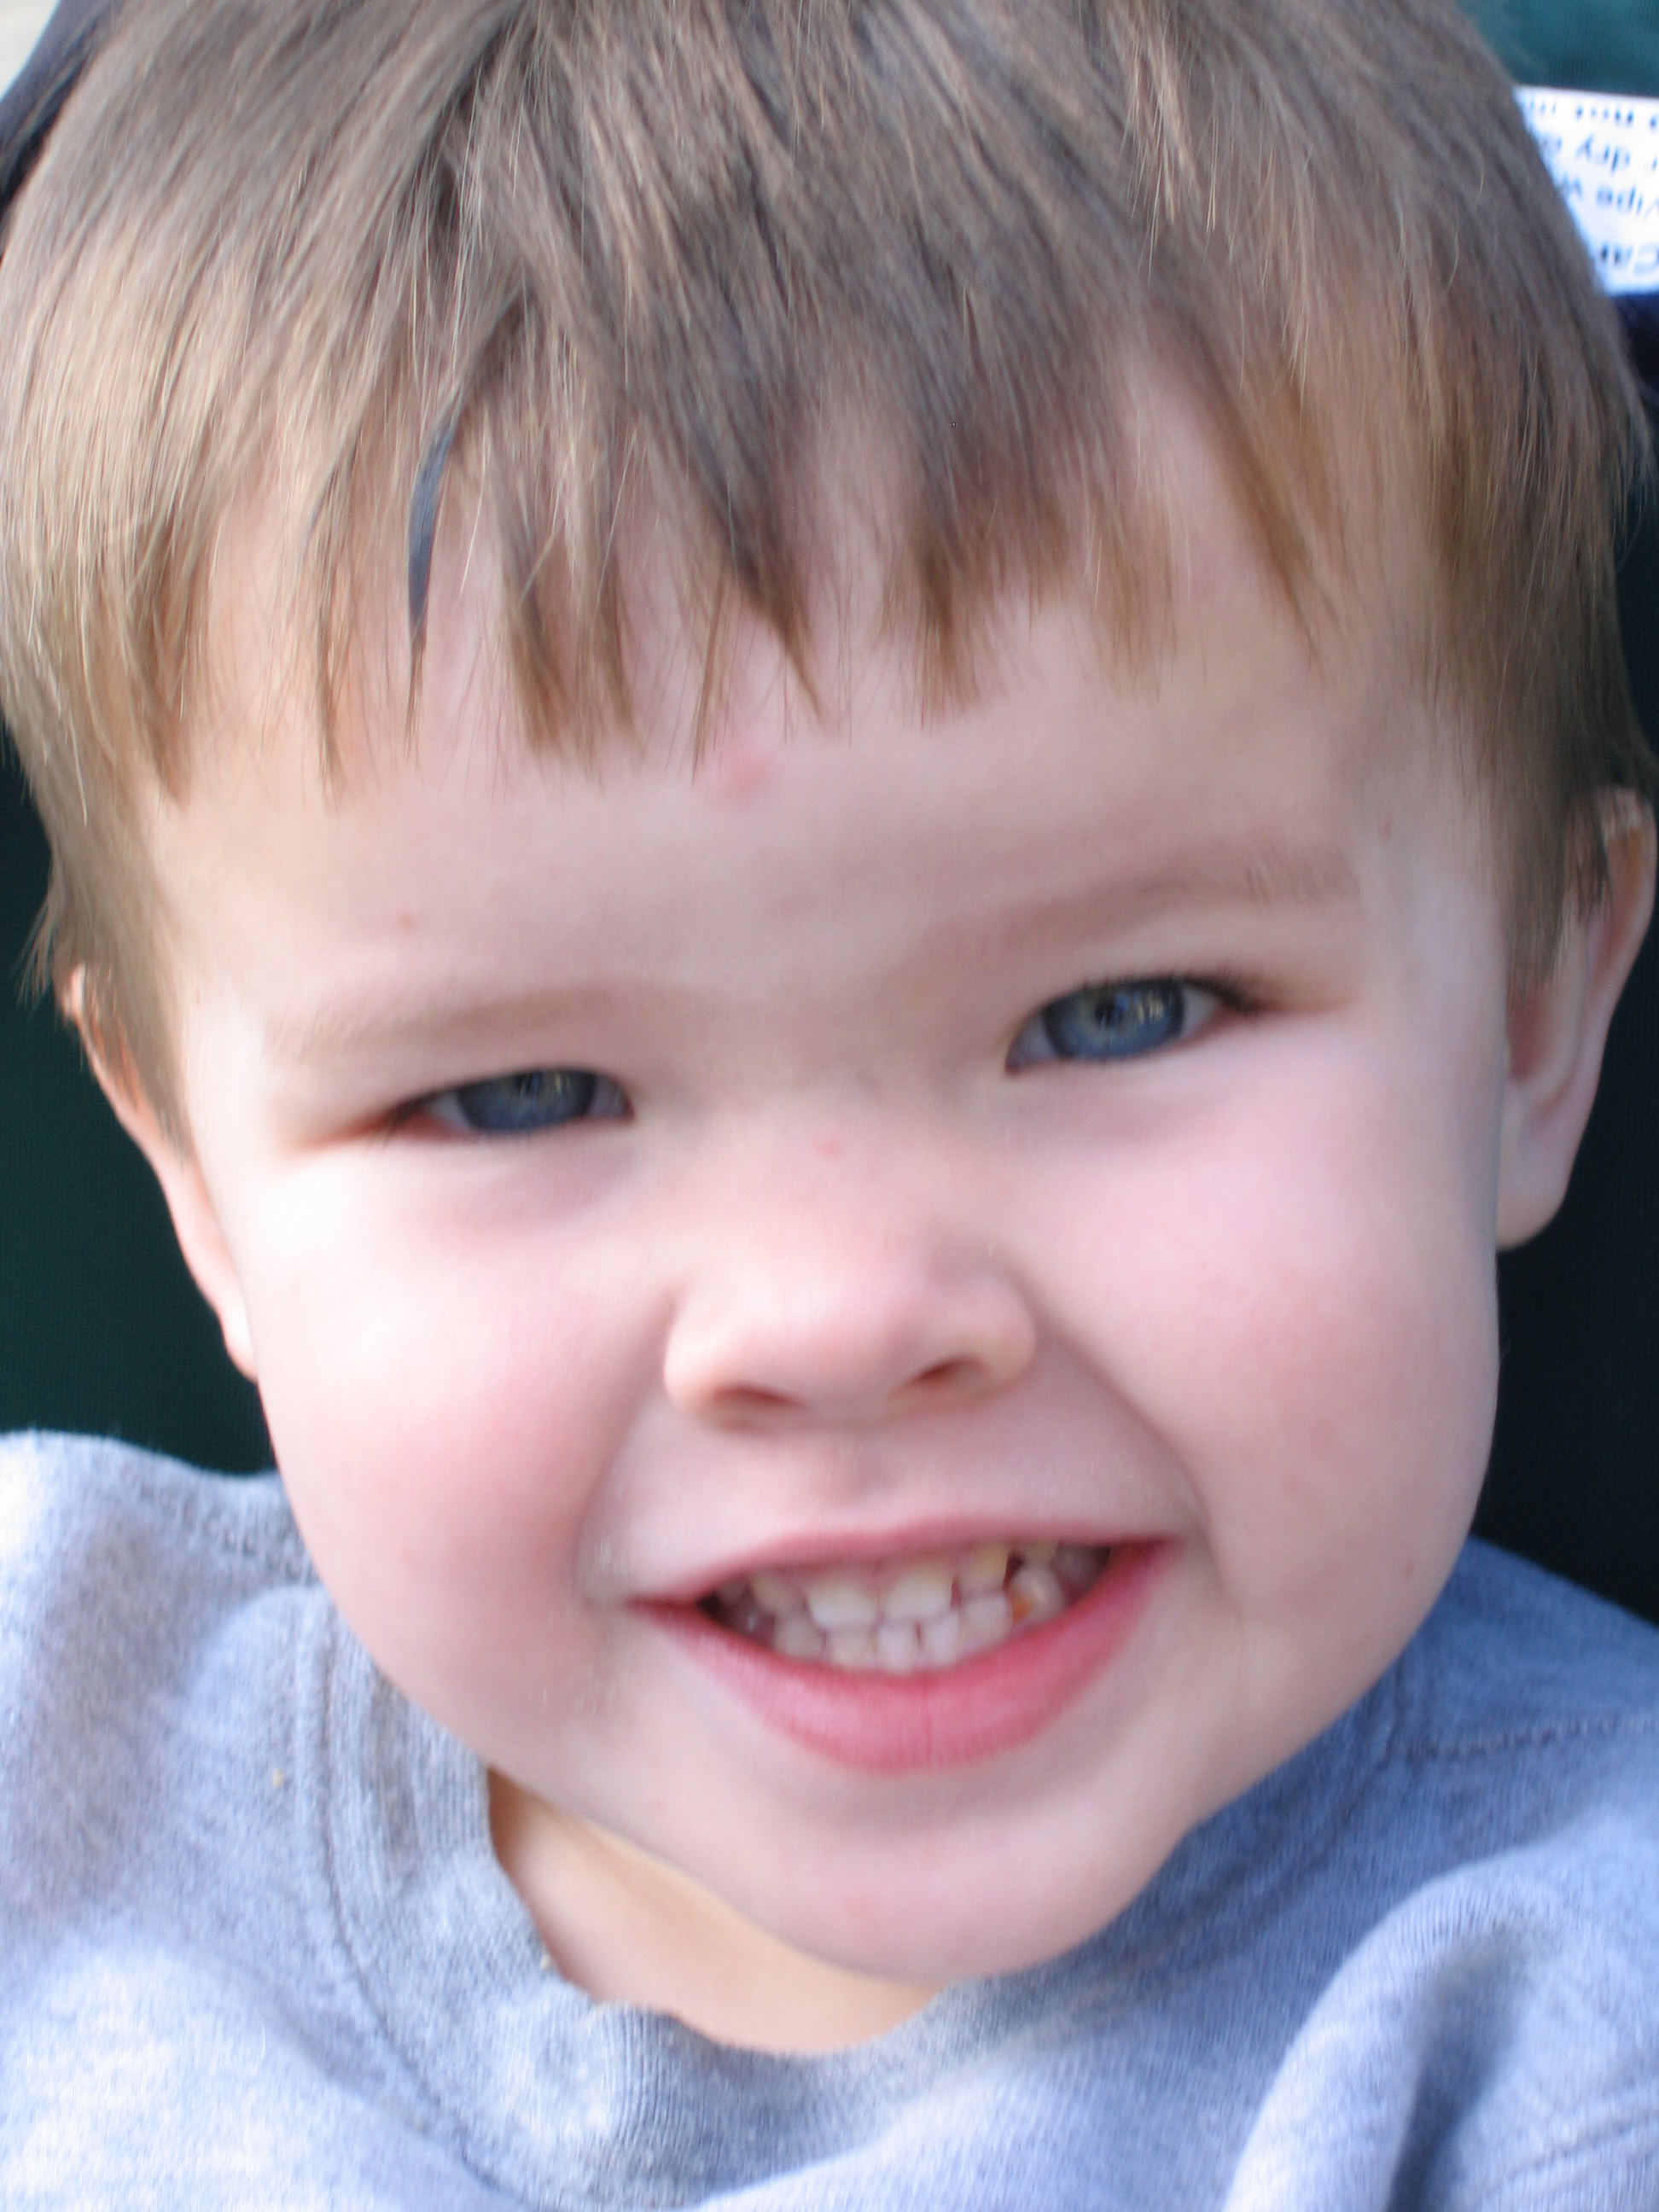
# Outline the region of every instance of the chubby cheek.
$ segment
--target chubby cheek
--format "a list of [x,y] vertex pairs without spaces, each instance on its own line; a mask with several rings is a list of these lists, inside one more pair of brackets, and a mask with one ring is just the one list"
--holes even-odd
[[1487,1066],[1471,1066],[1465,1085],[1414,1081],[1409,1063],[1337,1041],[1319,1064],[1298,1063],[1233,1097],[1227,1114],[1154,1158],[1111,1194],[1117,1250],[1133,1254],[1133,1280],[1095,1281],[1091,1330],[1102,1364],[1183,1476],[1191,1535],[1188,1564],[1210,1607],[1212,1626],[1264,1693],[1281,1697],[1292,1674],[1305,1682],[1310,1725],[1342,1708],[1407,1642],[1444,1581],[1472,1517],[1488,1451],[1498,1369],[1492,1205],[1497,1092]]
[[544,1714],[549,1694],[595,1696],[609,1661],[585,1527],[639,1389],[641,1328],[617,1270],[590,1254],[577,1295],[546,1235],[482,1231],[362,1201],[346,1179],[321,1171],[289,1181],[252,1228],[260,1265],[250,1290],[250,1316],[270,1430],[296,1516],[319,1571],[355,1631],[390,1678],[488,1756],[496,1732]]

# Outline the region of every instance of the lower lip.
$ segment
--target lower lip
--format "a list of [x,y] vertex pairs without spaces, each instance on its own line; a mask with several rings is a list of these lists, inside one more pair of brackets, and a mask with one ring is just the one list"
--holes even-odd
[[1115,1547],[1099,1580],[1064,1613],[1042,1626],[1014,1635],[999,1647],[942,1670],[900,1677],[787,1659],[718,1626],[696,1607],[653,1607],[652,1615],[769,1725],[843,1765],[884,1773],[948,1769],[981,1760],[1029,1741],[1059,1717],[1113,1659],[1133,1631],[1174,1546],[1148,1542]]

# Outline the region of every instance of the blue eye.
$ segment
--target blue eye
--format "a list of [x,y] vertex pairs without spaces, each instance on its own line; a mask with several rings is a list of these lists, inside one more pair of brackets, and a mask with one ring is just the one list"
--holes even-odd
[[529,1134],[582,1121],[624,1119],[628,1109],[623,1093],[610,1079],[584,1070],[538,1067],[463,1085],[435,1094],[424,1103],[424,1111],[445,1125],[473,1134],[495,1136]]
[[1208,1021],[1223,1001],[1216,991],[1170,979],[1133,981],[1082,988],[1049,1002],[1024,1025],[1010,1051],[1007,1065],[1011,1070],[1055,1060],[1095,1062],[1115,1061],[1143,1056],[1188,1037]]

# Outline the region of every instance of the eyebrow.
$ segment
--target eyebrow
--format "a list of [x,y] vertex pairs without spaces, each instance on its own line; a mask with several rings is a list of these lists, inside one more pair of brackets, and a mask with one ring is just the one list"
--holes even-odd
[[1359,902],[1359,881],[1349,856],[1335,848],[1256,842],[1243,850],[1225,843],[1206,848],[1138,875],[1062,891],[1022,903],[1014,918],[1041,927],[1060,923],[1107,931],[1160,918],[1174,908],[1326,909]]
[[1358,902],[1359,883],[1350,858],[1337,848],[1320,846],[1299,847],[1269,842],[1252,847],[1243,854],[1224,848],[1123,887],[1127,896],[1135,897],[1138,908],[1156,911],[1169,904],[1192,901],[1209,904],[1240,903],[1259,907],[1321,908]]
[[[1321,909],[1358,903],[1359,882],[1348,855],[1333,847],[1255,842],[1246,850],[1223,843],[1144,874],[1036,899],[1013,911],[983,918],[983,935],[1006,940],[1012,928],[1036,935],[1078,930],[1104,933],[1189,907]],[[647,989],[665,999],[684,995],[684,988],[665,980],[634,976],[609,985],[582,980],[556,989],[521,991],[479,1003],[466,996],[412,992],[406,1000],[353,985],[308,1008],[274,1012],[264,1025],[263,1043],[270,1059],[295,1063],[374,1048],[387,1051],[413,1042],[461,1045],[483,1030],[533,1033],[556,1018],[561,1026],[580,1026],[586,1018],[614,1006],[617,986]],[[959,918],[941,917],[941,937],[962,942]]]
[[268,1016],[262,1028],[262,1042],[266,1057],[281,1063],[301,1064],[317,1058],[347,1057],[367,1048],[385,1052],[416,1043],[461,1046],[485,1030],[534,1032],[556,1015],[562,1023],[580,1024],[586,1009],[614,1002],[610,993],[597,986],[580,984],[559,990],[510,992],[484,1000],[461,992],[448,996],[441,989],[411,991],[404,997],[352,984],[327,997],[314,1006],[281,1010]]

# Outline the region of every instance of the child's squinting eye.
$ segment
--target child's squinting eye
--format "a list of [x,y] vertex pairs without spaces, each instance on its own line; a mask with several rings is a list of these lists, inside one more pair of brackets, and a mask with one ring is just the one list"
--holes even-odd
[[583,1121],[623,1119],[628,1115],[627,1102],[617,1085],[606,1077],[575,1068],[537,1068],[462,1085],[434,1095],[422,1102],[421,1111],[445,1126],[471,1134],[498,1136],[528,1134]]
[[1188,1038],[1206,1025],[1226,1000],[1219,991],[1188,982],[1160,978],[1084,988],[1048,1003],[1023,1028],[1010,1050],[1007,1065],[1011,1071],[1052,1060],[1111,1061],[1142,1056]]

